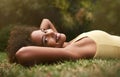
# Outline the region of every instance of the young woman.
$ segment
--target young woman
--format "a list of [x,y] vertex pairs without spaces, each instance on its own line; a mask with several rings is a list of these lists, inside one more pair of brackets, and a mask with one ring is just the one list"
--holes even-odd
[[[16,55],[13,55],[17,62],[18,63],[22,65],[29,66],[36,64],[45,63],[52,63],[60,61],[70,60],[74,61],[80,59],[87,58],[85,59],[96,58],[120,58],[120,37],[118,36],[111,35],[103,31],[97,30],[95,30],[88,32],[80,34],[80,35],[71,41],[69,42],[64,42],[66,41],[66,37],[65,34],[61,33],[59,33],[51,22],[47,19],[43,19],[43,20],[40,26],[40,29],[32,31],[30,35],[30,41],[32,41],[33,45],[29,46],[26,45],[22,47],[16,51],[14,51],[14,54]],[[9,46],[8,48],[10,48]]]

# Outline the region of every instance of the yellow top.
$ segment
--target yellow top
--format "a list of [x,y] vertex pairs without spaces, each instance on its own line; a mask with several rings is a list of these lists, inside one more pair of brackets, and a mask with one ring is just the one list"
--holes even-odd
[[92,31],[80,34],[79,36],[74,39],[72,43],[73,43],[78,40],[82,38],[87,36],[94,40],[96,43],[97,47],[96,54],[95,53],[94,58],[120,58],[120,37],[118,36],[111,35],[103,31],[99,30],[94,30]]

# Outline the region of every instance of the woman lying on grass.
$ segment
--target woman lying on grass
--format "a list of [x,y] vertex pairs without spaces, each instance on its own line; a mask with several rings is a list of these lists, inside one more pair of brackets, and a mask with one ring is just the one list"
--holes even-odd
[[25,66],[31,66],[37,64],[49,63],[53,63],[61,61],[68,61],[70,60],[75,61],[79,59],[83,59],[100,58],[120,58],[120,37],[118,36],[111,35],[103,31],[98,30],[94,30],[89,32],[86,32],[81,34],[70,42],[65,42],[66,38],[66,35],[62,33],[59,33],[51,22],[47,19],[43,19],[43,20],[40,26],[40,29],[34,28],[26,28],[22,27],[18,29],[19,28],[15,28],[11,33],[10,39],[9,40],[7,49],[8,51],[9,60],[11,63],[15,62]]

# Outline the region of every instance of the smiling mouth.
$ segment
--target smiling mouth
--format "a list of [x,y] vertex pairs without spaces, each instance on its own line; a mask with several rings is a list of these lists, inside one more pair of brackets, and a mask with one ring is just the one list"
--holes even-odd
[[61,36],[60,32],[59,34],[58,32],[56,35],[56,42],[58,42]]

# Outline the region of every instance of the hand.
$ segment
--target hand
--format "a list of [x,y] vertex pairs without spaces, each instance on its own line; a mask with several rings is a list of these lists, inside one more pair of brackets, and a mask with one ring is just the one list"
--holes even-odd
[[41,23],[40,28],[42,30],[51,29],[56,32],[58,31],[56,29],[50,20],[48,19],[43,19]]

